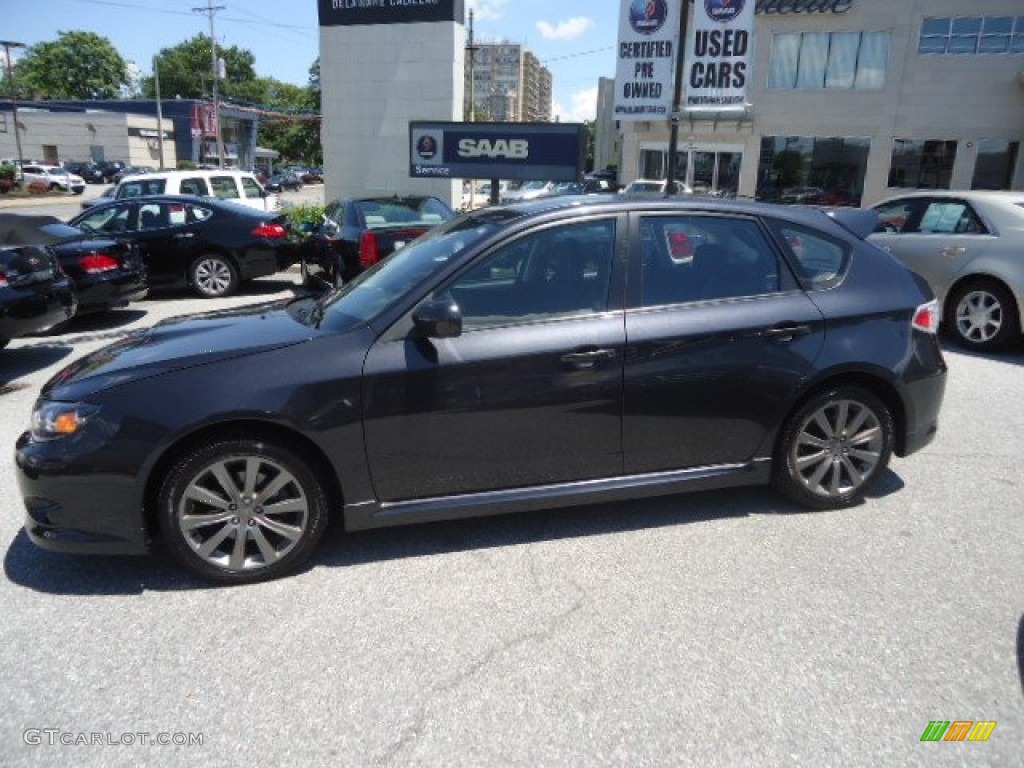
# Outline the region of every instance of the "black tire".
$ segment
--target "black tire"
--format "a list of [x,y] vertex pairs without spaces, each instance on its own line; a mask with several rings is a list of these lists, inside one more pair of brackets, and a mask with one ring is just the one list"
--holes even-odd
[[889,408],[870,391],[857,386],[840,386],[820,393],[810,398],[788,418],[780,434],[773,466],[773,484],[779,491],[798,504],[815,509],[840,509],[859,503],[885,470],[891,457],[894,438],[893,418]]
[[228,296],[236,292],[240,283],[238,271],[231,259],[220,254],[212,253],[207,253],[196,258],[189,267],[189,283],[197,294],[204,298],[218,298]]
[[980,352],[992,352],[1006,347],[1018,337],[1020,327],[1018,309],[1011,293],[1000,283],[984,279],[970,282],[959,287],[950,298],[947,315],[947,329],[961,346]]
[[[304,456],[293,449],[268,441],[238,437],[217,442],[183,456],[164,477],[158,496],[158,514],[163,543],[174,560],[189,571],[205,579],[226,584],[251,583],[276,578],[290,572],[307,559],[321,539],[327,525],[328,501],[322,485]],[[270,506],[282,507],[279,511],[267,511]]]

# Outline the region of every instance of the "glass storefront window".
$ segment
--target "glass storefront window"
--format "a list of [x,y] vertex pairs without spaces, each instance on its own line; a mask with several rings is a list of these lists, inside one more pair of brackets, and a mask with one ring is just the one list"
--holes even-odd
[[1000,54],[1024,52],[1024,16],[994,16],[990,17],[941,17],[924,19],[921,28],[918,47],[919,54]]
[[973,175],[971,189],[1011,190],[1014,171],[1017,163],[1019,147],[1019,142],[986,139],[979,141],[977,158]]
[[893,146],[888,183],[888,187],[934,189],[949,189],[951,184],[952,171],[956,155],[957,141],[896,139]]
[[871,139],[864,137],[817,138],[813,137],[763,137],[761,143],[761,149],[756,196],[759,200],[787,203],[860,206]]
[[639,173],[638,178],[647,179],[661,179],[666,177],[666,152],[658,150],[641,150],[640,154]]

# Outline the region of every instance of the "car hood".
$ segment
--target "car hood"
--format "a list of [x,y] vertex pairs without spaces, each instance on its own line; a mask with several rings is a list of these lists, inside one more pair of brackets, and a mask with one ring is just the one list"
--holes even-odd
[[97,392],[130,382],[179,370],[265,352],[308,341],[324,332],[296,320],[287,310],[289,299],[276,302],[230,310],[167,319],[149,329],[129,334],[125,338],[75,361],[59,372],[43,386],[41,397],[54,400],[82,400]]

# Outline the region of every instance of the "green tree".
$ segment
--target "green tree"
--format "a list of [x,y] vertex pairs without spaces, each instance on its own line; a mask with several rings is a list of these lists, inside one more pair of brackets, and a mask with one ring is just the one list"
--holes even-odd
[[[161,94],[162,98],[210,98],[212,94],[213,75],[211,57],[211,37],[198,35],[171,48],[161,49],[156,58],[159,69]],[[255,74],[253,53],[235,46],[225,47],[217,46],[217,56],[225,62],[226,77],[220,81],[218,86],[221,99],[251,102],[260,102],[264,99],[263,84]],[[143,92],[146,98],[155,98],[154,78],[148,77],[143,80]]]
[[309,69],[309,80],[305,87],[284,83],[268,78],[262,80],[265,94],[263,104],[271,114],[260,119],[259,140],[260,145],[278,151],[281,156],[279,162],[297,162],[317,166],[322,164],[322,148],[320,142],[320,68],[318,58]]
[[109,40],[94,33],[85,31],[60,31],[56,41],[40,43],[28,48],[16,66],[16,76],[21,93],[48,99],[105,99],[118,98],[122,87],[130,83],[126,62]]

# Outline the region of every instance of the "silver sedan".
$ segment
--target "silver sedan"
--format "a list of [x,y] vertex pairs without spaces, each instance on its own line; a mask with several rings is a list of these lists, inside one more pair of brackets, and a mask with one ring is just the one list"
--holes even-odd
[[993,351],[1018,341],[1024,331],[1021,321],[1024,304],[1024,192],[935,190],[910,193],[887,199],[873,206],[880,216],[879,228],[868,240],[890,252],[927,280],[942,304],[944,325],[963,346],[979,351]]

